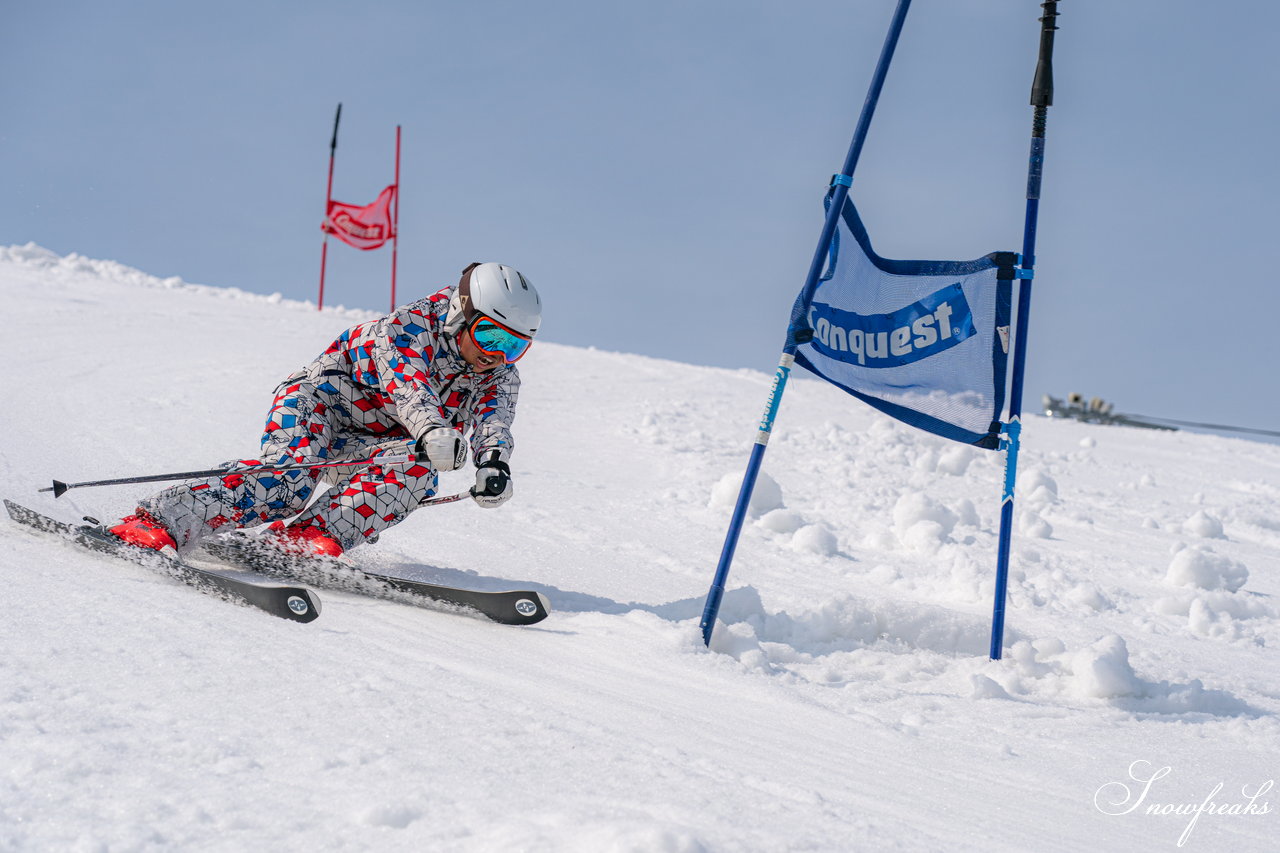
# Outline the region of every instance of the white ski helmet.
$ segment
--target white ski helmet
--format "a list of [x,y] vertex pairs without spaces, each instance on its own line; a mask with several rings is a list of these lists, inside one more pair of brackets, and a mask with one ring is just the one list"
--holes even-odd
[[447,333],[455,335],[464,328],[479,314],[487,316],[516,332],[532,338],[537,332],[541,318],[541,303],[537,291],[527,278],[510,266],[490,262],[470,264],[463,272],[459,284],[450,300],[444,328]]

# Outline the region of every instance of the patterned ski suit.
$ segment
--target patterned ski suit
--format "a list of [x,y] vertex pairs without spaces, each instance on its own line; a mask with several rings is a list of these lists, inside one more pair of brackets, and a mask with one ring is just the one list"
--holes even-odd
[[[486,373],[474,373],[459,353],[456,341],[442,330],[453,287],[402,307],[381,319],[346,330],[319,357],[284,380],[277,389],[262,439],[261,459],[228,463],[225,476],[179,484],[143,501],[139,506],[167,527],[183,549],[203,536],[227,526],[246,527],[302,514],[294,523],[316,524],[348,550],[400,521],[437,489],[437,472],[428,464],[416,463],[330,468],[263,474],[244,474],[237,471],[267,463],[287,464],[362,458],[403,450],[407,439],[416,439],[435,426],[449,426],[469,436],[473,460],[496,449],[505,462],[514,447],[510,431],[520,380],[515,365],[503,365]],[[307,505],[321,485],[332,485],[332,492]]]

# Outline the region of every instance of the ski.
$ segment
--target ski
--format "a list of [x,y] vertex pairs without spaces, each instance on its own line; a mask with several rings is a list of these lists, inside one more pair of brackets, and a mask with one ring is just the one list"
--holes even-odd
[[14,521],[38,530],[58,535],[86,548],[126,559],[160,571],[202,592],[228,600],[253,606],[279,617],[306,623],[318,618],[321,606],[318,595],[302,587],[250,581],[199,568],[162,553],[137,548],[124,544],[100,527],[87,525],[73,525],[54,519],[5,499],[4,506]]
[[521,590],[483,591],[451,587],[400,578],[367,571],[337,560],[321,557],[291,558],[268,546],[259,546],[243,534],[202,542],[207,553],[270,576],[290,579],[316,586],[419,605],[428,603],[475,611],[493,621],[509,625],[530,625],[541,621],[549,615],[550,605],[545,596],[538,592]]

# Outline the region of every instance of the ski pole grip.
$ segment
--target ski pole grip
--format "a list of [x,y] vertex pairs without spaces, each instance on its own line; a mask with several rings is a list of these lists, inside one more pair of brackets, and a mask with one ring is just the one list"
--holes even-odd
[[415,453],[409,452],[394,454],[388,454],[378,457],[376,457],[369,461],[376,464],[405,464],[414,463],[419,461]]

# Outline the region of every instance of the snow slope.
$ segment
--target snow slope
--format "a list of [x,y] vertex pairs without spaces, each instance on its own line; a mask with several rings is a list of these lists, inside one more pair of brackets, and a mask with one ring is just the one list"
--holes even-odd
[[[493,513],[466,502],[422,510],[352,560],[409,576],[488,588],[526,582],[552,599],[552,618],[528,629],[327,591],[320,621],[302,626],[200,595],[150,571],[0,522],[0,850],[514,850],[547,851],[1013,850],[1273,850],[1280,828],[1275,780],[1280,752],[1280,446],[1184,433],[1159,433],[1030,418],[1024,437],[1005,661],[986,660],[1001,459],[898,426],[821,382],[799,378],[789,386],[711,651],[702,648],[697,622],[770,377],[766,372],[713,369],[540,342],[525,360],[514,469],[516,499]],[[147,487],[78,490],[58,500],[35,491],[50,482],[200,468],[253,452],[274,384],[364,315],[150,276],[132,269],[25,245],[0,249],[0,292],[6,320],[0,494],[62,518],[118,518]],[[544,281],[549,335],[555,330],[555,281]],[[469,473],[446,478],[444,492],[465,489]]]

